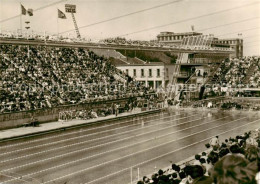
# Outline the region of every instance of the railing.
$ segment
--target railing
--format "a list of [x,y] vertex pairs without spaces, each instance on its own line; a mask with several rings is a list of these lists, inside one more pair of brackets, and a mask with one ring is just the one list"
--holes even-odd
[[207,58],[192,58],[194,59],[190,59],[189,58],[188,63],[195,64],[207,64],[211,61]]
[[180,72],[178,73],[173,73],[173,76],[176,77],[189,77],[190,73],[188,72]]

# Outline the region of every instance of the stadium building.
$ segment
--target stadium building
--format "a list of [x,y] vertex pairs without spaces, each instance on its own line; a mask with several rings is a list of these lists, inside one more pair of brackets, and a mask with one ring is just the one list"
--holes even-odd
[[239,38],[230,38],[224,39],[214,38],[213,43],[212,41],[212,46],[218,47],[222,47],[231,48],[234,50],[234,53],[231,54],[230,57],[235,58],[239,58],[243,57],[243,39]]
[[185,38],[189,36],[197,36],[202,35],[202,33],[194,32],[175,33],[173,32],[160,32],[160,34],[156,36],[158,37],[157,38],[158,42],[163,43],[167,45],[177,44],[180,45],[183,39],[184,38]]
[[[230,57],[235,58],[233,57],[239,58],[243,57],[243,39],[239,38],[228,38],[224,39],[216,38],[214,37],[211,44],[212,46],[212,47],[231,48],[235,51],[231,55],[230,53]],[[204,35],[202,33],[194,32],[185,32],[181,33],[167,32],[161,32],[161,33],[157,35],[157,40],[160,44],[161,43],[168,45],[179,45],[181,44],[183,39],[188,37],[195,36],[200,36]]]

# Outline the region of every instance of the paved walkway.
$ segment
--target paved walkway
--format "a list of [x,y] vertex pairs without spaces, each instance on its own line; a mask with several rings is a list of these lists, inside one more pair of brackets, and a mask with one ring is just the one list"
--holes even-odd
[[92,119],[87,120],[83,120],[75,119],[70,121],[64,122],[66,121],[59,121],[47,123],[40,124],[40,126],[36,127],[22,127],[9,129],[3,130],[0,131],[0,141],[3,140],[21,137],[22,136],[30,136],[30,135],[42,133],[57,130],[68,127],[79,126],[85,124],[95,123],[98,122],[117,118],[122,118],[128,116],[135,115],[152,112],[156,110],[145,111],[141,111],[141,109],[136,109],[130,112],[121,113],[116,117],[115,115],[111,115],[104,117],[100,117]]

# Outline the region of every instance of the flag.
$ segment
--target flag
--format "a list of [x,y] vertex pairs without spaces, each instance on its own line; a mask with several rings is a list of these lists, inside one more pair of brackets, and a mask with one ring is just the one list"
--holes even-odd
[[22,4],[21,5],[21,13],[22,15],[26,15],[26,10]]
[[191,28],[193,32],[194,30],[194,25],[191,25]]
[[58,9],[58,18],[65,19],[66,19],[66,15],[61,11]]
[[33,9],[28,9],[27,12],[29,16],[33,16]]

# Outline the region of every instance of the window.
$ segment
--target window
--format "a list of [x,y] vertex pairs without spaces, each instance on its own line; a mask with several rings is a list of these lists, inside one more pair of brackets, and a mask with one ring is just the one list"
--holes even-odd
[[129,70],[127,68],[126,70],[126,74],[128,75],[129,74]]
[[168,68],[166,68],[166,76],[169,77]]
[[160,69],[157,69],[157,77],[160,77]]
[[136,69],[133,69],[133,76],[136,77]]
[[149,77],[152,77],[152,69],[149,69]]
[[144,69],[141,69],[141,77],[144,77]]

